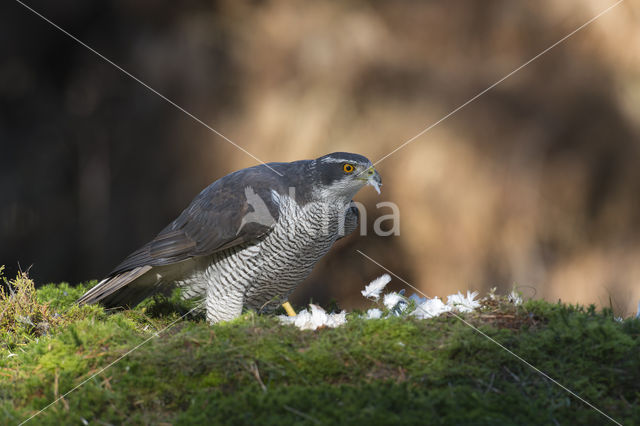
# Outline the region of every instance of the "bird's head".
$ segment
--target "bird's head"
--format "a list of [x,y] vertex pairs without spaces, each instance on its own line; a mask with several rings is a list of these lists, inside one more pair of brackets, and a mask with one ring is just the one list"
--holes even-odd
[[370,160],[361,155],[357,154],[342,152],[336,152],[317,158],[314,162],[315,169],[319,182],[319,186],[316,190],[316,195],[324,199],[333,198],[345,198],[349,200],[365,185],[372,185],[379,194],[382,184],[381,177],[374,167]]

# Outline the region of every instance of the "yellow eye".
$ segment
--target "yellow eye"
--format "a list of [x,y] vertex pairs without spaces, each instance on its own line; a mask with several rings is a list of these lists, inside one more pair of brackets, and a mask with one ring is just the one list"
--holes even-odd
[[346,164],[343,165],[343,169],[345,173],[352,173],[354,170],[354,166],[351,164],[346,163]]

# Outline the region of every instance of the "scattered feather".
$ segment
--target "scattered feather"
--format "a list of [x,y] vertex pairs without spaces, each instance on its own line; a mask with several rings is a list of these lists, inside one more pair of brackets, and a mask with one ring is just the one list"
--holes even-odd
[[447,298],[447,304],[455,310],[459,312],[470,312],[477,308],[481,306],[480,302],[473,299],[478,295],[478,291],[471,292],[467,291],[467,296],[464,295],[459,292],[453,295],[449,295]]
[[391,280],[390,274],[385,274],[370,282],[361,293],[364,297],[368,298],[372,298],[378,300],[381,292]]
[[491,300],[496,300],[498,296],[496,295],[497,289],[497,287],[491,287],[487,295],[487,297]]
[[427,301],[429,299],[426,297],[421,297],[415,293],[413,293],[409,298],[409,300],[414,301],[416,305],[419,305]]
[[400,294],[395,292],[384,294],[383,303],[387,309],[391,310],[396,307],[399,303],[404,302],[403,298]]
[[519,305],[522,304],[523,301],[519,293],[514,290],[512,290],[510,294],[507,297],[509,301],[515,305]]
[[383,299],[383,303],[390,311],[394,315],[399,316],[405,311],[408,306],[408,304],[404,297],[404,290],[402,290],[398,293],[394,292],[386,294]]
[[335,328],[346,323],[346,311],[342,311],[338,313],[327,314],[323,308],[314,304],[310,304],[310,311],[306,309],[301,310],[297,315],[292,317],[285,315],[277,316],[281,323],[294,325],[302,330],[315,330],[321,327],[327,326],[325,327]]
[[368,310],[366,315],[366,319],[380,319],[382,316],[382,312],[381,310],[376,308],[373,308]]
[[436,317],[443,313],[451,311],[452,307],[448,305],[443,303],[442,300],[437,297],[431,299],[427,299],[422,303],[417,305],[415,311],[411,314],[420,319],[424,319]]
[[342,310],[344,311],[342,311],[338,313],[326,314],[327,318],[326,317],[325,324],[326,326],[331,328],[335,328],[345,324],[346,322],[346,311]]

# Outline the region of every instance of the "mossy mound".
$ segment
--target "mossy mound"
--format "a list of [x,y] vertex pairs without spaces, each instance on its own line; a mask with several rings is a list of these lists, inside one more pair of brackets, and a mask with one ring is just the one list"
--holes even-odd
[[[174,299],[151,299],[135,309],[109,312],[98,306],[75,306],[74,301],[94,282],[73,288],[66,284],[42,286],[30,300],[57,320],[46,329],[0,330],[0,424],[22,422],[58,398],[62,398],[32,419],[35,424],[164,424],[292,424],[363,424],[603,424],[606,418],[459,320],[447,315],[427,320],[404,317],[368,321],[353,313],[344,327],[303,332],[292,326],[282,326],[274,316],[259,316],[249,312],[234,321],[210,327],[200,316],[180,318],[190,307]],[[640,320],[615,321],[610,312],[531,300],[523,305],[488,303],[480,310],[463,318],[618,421],[627,424],[640,424]],[[173,323],[167,331],[155,334]]]

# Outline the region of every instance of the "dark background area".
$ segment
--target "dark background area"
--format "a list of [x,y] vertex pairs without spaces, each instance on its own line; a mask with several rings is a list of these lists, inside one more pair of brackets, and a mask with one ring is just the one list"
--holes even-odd
[[[297,301],[337,299],[343,306],[358,306],[363,285],[383,272],[354,251],[358,248],[433,296],[496,286],[506,292],[516,285],[528,296],[613,306],[617,314],[631,314],[640,298],[640,162],[640,8],[637,2],[627,1],[379,165],[385,184],[381,198],[367,188],[357,198],[367,206],[368,236],[353,236],[338,244],[296,294]],[[171,1],[65,1],[29,1],[35,9],[264,161],[291,161],[337,151],[354,151],[377,160],[598,13],[614,2],[512,2],[508,1],[400,2],[354,1],[333,3]],[[123,258],[171,222],[203,187],[229,172],[257,162],[14,1],[0,4],[0,259],[10,277],[20,265],[40,283],[101,278]],[[390,211],[374,207],[379,201],[394,201],[401,210],[401,236],[377,238],[371,231],[375,218]]]

